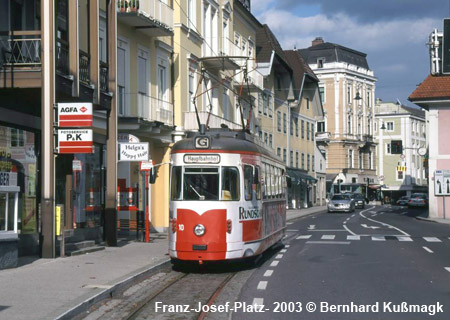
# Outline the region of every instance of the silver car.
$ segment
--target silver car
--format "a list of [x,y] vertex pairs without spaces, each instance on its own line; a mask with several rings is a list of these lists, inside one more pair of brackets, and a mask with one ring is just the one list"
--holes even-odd
[[328,203],[328,212],[351,212],[355,211],[355,203],[353,199],[351,198],[350,194],[334,194]]

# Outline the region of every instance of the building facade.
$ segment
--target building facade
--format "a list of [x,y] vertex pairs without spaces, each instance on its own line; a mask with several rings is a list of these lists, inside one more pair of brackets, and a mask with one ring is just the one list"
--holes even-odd
[[356,191],[364,193],[368,196],[369,190],[369,185],[378,183],[375,158],[376,144],[373,138],[374,123],[375,87],[376,79],[373,72],[369,67],[364,53],[335,44],[326,42],[321,38],[316,38],[310,47],[299,51],[320,81],[319,88],[325,113],[325,120],[319,126],[316,138],[319,145],[327,160],[327,190],[332,193],[343,191]]
[[[404,106],[398,103],[386,102],[377,99],[375,107],[375,138],[378,145],[378,150],[376,158],[377,165],[377,174],[380,181],[382,194],[380,198],[388,200],[393,203],[402,196],[409,196],[414,192],[427,192],[428,186],[426,168],[424,165],[424,153],[427,149],[426,140],[426,126],[425,111]],[[392,150],[392,142],[401,141],[403,151]]]

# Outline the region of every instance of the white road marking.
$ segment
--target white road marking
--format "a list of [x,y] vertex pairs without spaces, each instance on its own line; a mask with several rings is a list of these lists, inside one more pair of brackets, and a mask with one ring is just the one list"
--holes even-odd
[[297,239],[308,239],[313,235],[302,235],[296,238]]
[[347,235],[347,240],[360,240],[360,236],[358,235]]
[[277,259],[282,259],[283,258],[283,254],[279,254],[274,258]]
[[352,214],[351,218],[352,216],[352,219],[355,215],[356,214]]
[[445,267],[445,271],[446,269],[449,273],[450,271],[450,267]]
[[376,213],[376,211],[369,211],[369,213]]
[[407,237],[401,236],[402,237],[398,237],[396,238],[400,241],[407,242],[411,242],[413,241],[411,237]]
[[313,230],[307,230],[310,232],[347,232],[347,230],[343,229],[317,229]]
[[346,245],[350,244],[350,241],[307,241],[306,244],[334,244],[341,245],[346,244]]
[[284,249],[280,250],[280,253],[286,253],[287,251],[287,249]]
[[369,226],[366,224],[361,224],[361,226],[365,228],[376,229],[377,229],[381,227],[373,226]]
[[442,242],[441,240],[435,237],[424,237],[422,238],[428,242]]
[[266,277],[270,277],[273,273],[275,271],[271,270],[266,270],[266,271],[263,276]]
[[290,232],[297,232],[300,230],[296,229],[288,229],[285,231]]
[[375,241],[386,241],[385,237],[383,236],[372,236],[372,240]]
[[260,290],[266,290],[266,289],[268,282],[266,281],[260,281],[258,284],[257,289]]
[[309,225],[308,230],[314,230],[315,229],[315,225]]
[[333,240],[335,239],[335,235],[324,235],[320,238],[323,240]]
[[423,249],[430,253],[432,253],[434,252],[430,249],[424,246],[423,245]]
[[287,244],[286,246],[285,244],[285,248],[289,248],[291,246]]
[[[386,224],[381,222],[367,217],[362,214],[365,211],[362,211],[358,214],[362,217],[370,221],[384,225],[389,226],[391,226],[392,225]],[[400,229],[396,227],[392,226],[394,228],[392,229],[395,229],[400,232],[405,236],[410,236],[410,235]],[[374,208],[369,208],[372,209]]]
[[275,260],[276,261],[271,261],[273,262],[269,265],[272,267],[276,267],[279,263],[279,261]]
[[285,224],[290,225],[294,223],[295,222],[288,222]]
[[261,306],[262,308],[264,301],[264,299],[262,298],[254,298],[253,301],[252,305]]

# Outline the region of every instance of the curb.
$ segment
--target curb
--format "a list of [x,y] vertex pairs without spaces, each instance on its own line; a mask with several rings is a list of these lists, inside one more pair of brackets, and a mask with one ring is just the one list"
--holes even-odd
[[430,222],[442,224],[446,225],[450,225],[450,221],[446,222],[440,221],[435,219],[424,217],[416,216],[418,217],[414,217],[418,220],[420,220]]
[[288,218],[286,218],[286,221],[290,221],[296,219],[309,216],[314,214],[326,212],[326,209],[321,209],[321,210],[309,212],[307,213],[301,213],[297,216],[292,216]]
[[113,297],[115,293],[124,288],[128,286],[134,282],[138,282],[145,278],[154,274],[160,270],[165,268],[172,263],[169,258],[168,260],[161,262],[125,279],[112,286],[112,287],[104,290],[73,307],[62,314],[55,318],[55,320],[61,320],[72,319],[77,316],[84,312],[87,312],[89,308],[101,301],[105,299]]

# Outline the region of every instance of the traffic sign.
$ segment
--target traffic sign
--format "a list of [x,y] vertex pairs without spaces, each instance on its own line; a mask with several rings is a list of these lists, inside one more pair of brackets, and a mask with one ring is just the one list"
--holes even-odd
[[153,169],[153,161],[151,160],[147,161],[141,161],[140,164],[140,170],[143,171],[151,171],[149,170]]
[[58,103],[58,111],[57,122],[59,127],[91,127],[93,124],[93,107],[92,103]]
[[92,129],[58,129],[58,146],[57,151],[61,154],[86,153],[93,153],[93,136]]
[[434,180],[435,182],[435,195],[437,196],[441,196],[450,195],[450,170],[435,170]]

